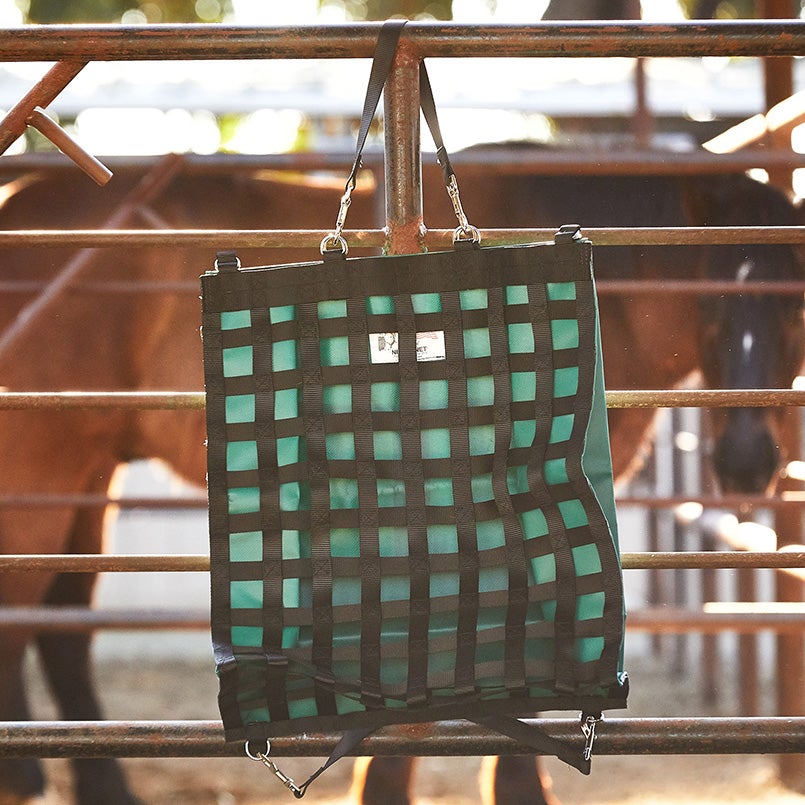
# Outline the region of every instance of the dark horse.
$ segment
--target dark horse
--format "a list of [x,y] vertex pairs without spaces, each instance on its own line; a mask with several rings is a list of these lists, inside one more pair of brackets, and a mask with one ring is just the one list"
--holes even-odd
[[[789,388],[802,364],[805,347],[802,296],[745,294],[704,297],[697,306],[694,296],[648,295],[602,295],[599,302],[607,388],[673,388],[698,371],[706,388]],[[552,226],[571,221],[594,227],[798,225],[797,210],[777,190],[741,175],[688,178],[612,176],[545,177],[471,173],[459,182],[470,218],[485,228]],[[740,283],[805,279],[805,270],[791,246],[737,245],[702,247],[596,247],[593,266],[597,279],[628,279],[681,280],[696,277]],[[717,411],[712,424],[715,445],[712,456],[716,479],[724,492],[763,493],[774,483],[781,461],[780,430],[785,410],[750,408]],[[553,801],[532,760],[520,757],[501,757],[489,779],[488,799],[500,805],[538,804]],[[644,439],[650,434],[654,412],[612,409],[609,413],[613,465],[616,478],[625,479],[639,467],[644,455]],[[394,791],[407,791],[413,760],[376,758],[365,766],[364,803],[388,803],[389,778],[397,781]],[[425,221],[449,221],[450,209],[438,187],[439,177],[430,177],[425,198]],[[397,794],[394,805],[407,805],[408,796]]]
[[[0,385],[14,391],[60,390],[201,389],[202,383],[197,294],[111,293],[102,288],[109,280],[161,283],[194,281],[213,262],[212,250],[123,249],[98,252],[70,292],[52,301],[46,321],[36,320],[9,356],[0,356]],[[700,368],[708,385],[789,386],[802,358],[801,300],[793,297],[728,296],[700,309],[688,298],[638,296],[601,298],[601,321],[609,388],[672,387]],[[478,227],[554,226],[578,220],[584,225],[795,224],[795,211],[777,192],[739,176],[686,181],[660,178],[545,178],[489,174],[462,179],[463,203]],[[190,481],[204,484],[204,422],[200,412],[7,412],[0,413],[0,494],[105,492],[115,466],[138,457],[160,457]],[[186,176],[177,177],[150,206],[168,226],[178,228],[330,228],[338,205],[340,188],[274,178]],[[706,275],[732,279],[801,279],[802,271],[789,247],[733,247],[713,249],[597,249],[595,267],[600,278],[687,278]],[[5,632],[0,660],[0,721],[28,719],[20,665],[26,645],[35,639],[65,719],[94,720],[101,717],[90,677],[88,636],[20,631]],[[124,172],[103,192],[81,184],[74,174],[25,179],[10,187],[0,215],[0,229],[98,228],[139,178]],[[0,508],[0,551],[7,553],[93,553],[101,550],[103,511],[66,506],[47,510],[19,507]],[[751,490],[765,487],[776,469],[778,441],[773,416],[729,412],[716,453],[724,487]],[[91,575],[32,573],[0,575],[0,604],[87,604],[95,581]],[[76,798],[81,805],[136,802],[114,760],[75,760]],[[72,256],[63,248],[0,251],[1,280],[48,281]],[[616,475],[627,474],[653,416],[649,411],[611,411],[613,455]],[[411,762],[372,763],[364,783],[363,802],[406,802]],[[533,761],[505,758],[496,778],[498,803],[539,801],[541,788]],[[43,791],[44,781],[37,761],[0,761],[0,802],[25,802]],[[452,216],[436,179],[427,174],[426,219],[431,225],[448,226]],[[356,193],[349,226],[372,226],[376,208],[371,192]],[[6,328],[30,299],[31,290],[0,297],[0,327]],[[311,258],[311,254],[244,252],[241,259],[252,264]],[[762,461],[734,473],[744,454]],[[737,360],[713,359],[722,353]]]

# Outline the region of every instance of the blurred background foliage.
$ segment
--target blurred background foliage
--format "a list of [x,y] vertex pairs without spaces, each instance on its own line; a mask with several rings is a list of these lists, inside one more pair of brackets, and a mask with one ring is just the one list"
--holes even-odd
[[125,22],[129,24],[146,23],[219,22],[233,9],[229,0],[16,0],[27,21],[35,23],[110,23]]
[[[233,11],[232,0],[14,0],[30,23],[140,23],[221,22]],[[451,20],[453,16],[453,0],[319,0],[319,6],[341,6],[348,20],[383,20],[395,15],[415,19]],[[640,16],[640,0],[550,0],[543,19],[560,20],[589,19],[634,19]],[[757,0],[678,0],[678,4],[688,18],[749,18],[763,15],[764,3]],[[791,17],[798,16],[802,6],[801,0],[791,0]],[[496,0],[484,0],[490,10],[494,11]]]

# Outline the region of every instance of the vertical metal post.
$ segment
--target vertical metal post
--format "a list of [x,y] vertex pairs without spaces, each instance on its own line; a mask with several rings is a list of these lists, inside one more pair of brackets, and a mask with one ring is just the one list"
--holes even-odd
[[392,69],[384,90],[386,216],[388,233],[387,248],[390,253],[414,253],[424,251],[424,231],[422,201],[422,181],[420,140],[419,55],[404,34],[399,43]]
[[[793,61],[792,57],[768,57],[763,60],[764,72],[765,111],[791,96],[794,92]],[[789,19],[798,17],[795,0],[762,0],[759,4],[760,16],[769,19]],[[769,182],[790,195],[792,191],[793,175],[791,169],[779,168],[769,168]],[[770,135],[772,148],[791,150],[790,129],[786,128],[780,132],[774,132]]]
[[[802,715],[805,711],[805,635],[791,634],[777,634],[777,709],[779,715]],[[801,509],[795,507],[783,507],[776,512],[775,526],[778,537],[778,549],[790,544],[797,544],[803,541],[803,521]],[[779,762],[780,780],[791,789],[805,794],[805,755],[801,754],[780,755]],[[786,427],[782,436],[786,453],[790,458],[800,455],[802,434],[801,419],[803,412],[799,409],[789,409],[786,418]],[[805,588],[802,582],[789,574],[776,573],[776,600],[784,602],[802,602]]]

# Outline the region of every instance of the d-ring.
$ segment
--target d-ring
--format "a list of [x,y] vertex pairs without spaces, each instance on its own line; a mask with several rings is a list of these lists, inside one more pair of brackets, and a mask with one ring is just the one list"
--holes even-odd
[[345,239],[339,234],[331,233],[324,237],[320,244],[320,252],[323,256],[326,252],[333,251],[340,251],[345,257],[348,253],[348,245]]
[[466,226],[460,226],[455,229],[453,233],[453,243],[455,244],[461,242],[470,242],[480,244],[481,240],[481,234],[478,228],[472,225],[468,225]]

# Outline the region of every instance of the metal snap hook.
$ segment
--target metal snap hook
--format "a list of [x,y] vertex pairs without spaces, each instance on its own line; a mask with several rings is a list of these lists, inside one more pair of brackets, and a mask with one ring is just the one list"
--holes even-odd
[[306,786],[302,787],[297,786],[294,780],[280,770],[274,762],[268,756],[271,749],[270,741],[266,740],[266,748],[265,752],[253,752],[250,748],[250,741],[246,741],[245,746],[245,754],[249,759],[260,762],[268,768],[275,777],[287,788],[292,792],[297,799],[301,799],[304,795],[306,790]]

